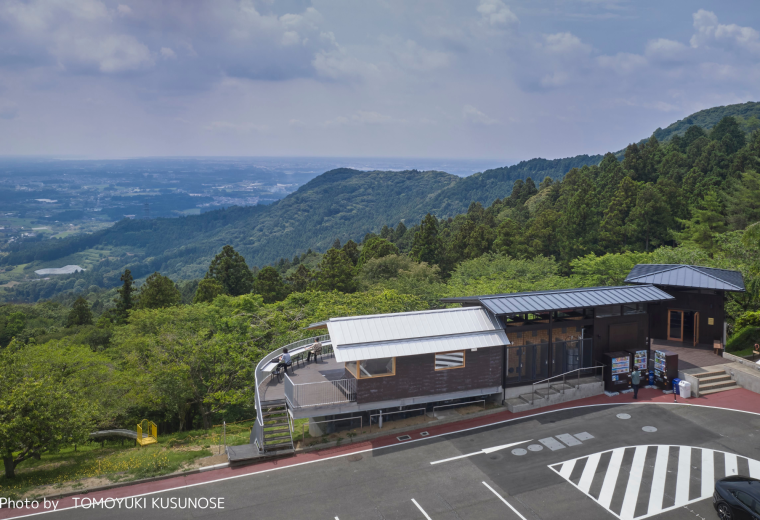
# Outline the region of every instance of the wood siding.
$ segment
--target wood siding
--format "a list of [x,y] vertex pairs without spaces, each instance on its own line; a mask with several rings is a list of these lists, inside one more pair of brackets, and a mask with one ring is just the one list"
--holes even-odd
[[595,360],[604,363],[604,353],[626,350],[631,352],[648,349],[647,339],[649,314],[633,314],[627,315],[599,318],[594,319],[594,328],[593,347]]
[[435,371],[435,354],[396,357],[396,376],[371,379],[361,379],[357,381],[357,400],[358,404],[463,391],[480,388],[500,386],[502,381],[503,347],[479,348],[477,351],[465,350],[466,367],[461,368]]
[[[672,288],[662,288],[677,299],[656,304],[651,304],[648,308],[648,313],[650,317],[650,332],[652,338],[667,340],[668,313],[669,309],[699,312],[699,343],[706,344],[712,344],[713,340],[722,340],[723,334],[724,308],[722,291],[716,291],[717,294],[699,294],[695,292],[680,291]],[[708,318],[713,318],[714,324],[708,325]]]

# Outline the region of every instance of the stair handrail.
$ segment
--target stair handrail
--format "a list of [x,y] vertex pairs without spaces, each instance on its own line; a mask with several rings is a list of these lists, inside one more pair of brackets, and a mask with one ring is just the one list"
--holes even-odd
[[601,363],[592,367],[585,367],[579,368],[560,374],[548,378],[534,383],[532,383],[531,398],[531,405],[534,404],[536,389],[536,385],[547,383],[547,396],[551,385],[551,380],[562,377],[563,387],[562,392],[564,395],[564,387],[567,377],[567,375],[576,372],[578,373],[576,388],[579,384],[580,376],[580,371],[585,370],[595,370],[598,368],[602,368],[602,378],[604,373],[603,371],[606,365]]
[[[288,348],[289,351],[310,343],[314,343],[317,340],[323,343],[330,343],[330,334],[326,334],[299,340],[280,347],[274,350],[263,357],[256,366],[254,375],[255,383],[255,401],[257,422],[260,426],[259,431],[263,431],[263,424],[262,411],[259,390],[259,386],[263,381],[267,374],[263,371],[263,367],[270,363],[276,357],[282,354],[283,348]],[[263,448],[263,439],[256,439],[261,441]]]

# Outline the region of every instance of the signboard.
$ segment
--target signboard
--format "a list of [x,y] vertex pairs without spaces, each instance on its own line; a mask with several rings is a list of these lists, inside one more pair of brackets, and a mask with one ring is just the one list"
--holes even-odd
[[634,365],[639,367],[640,370],[645,371],[648,369],[648,350],[641,350],[636,352],[634,358]]
[[625,374],[630,372],[629,367],[629,357],[621,357],[617,358],[612,358],[612,374]]

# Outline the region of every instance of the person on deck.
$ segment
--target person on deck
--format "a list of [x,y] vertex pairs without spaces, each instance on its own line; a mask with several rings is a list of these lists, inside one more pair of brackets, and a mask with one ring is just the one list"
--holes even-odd
[[291,357],[289,353],[287,348],[283,348],[283,352],[279,358],[278,364],[276,366],[274,370],[278,372],[281,368],[285,370],[291,362]]
[[316,363],[317,355],[321,355],[323,347],[320,341],[317,338],[313,344],[308,347],[307,362],[309,362],[313,354]]
[[638,366],[633,366],[634,370],[631,374],[631,382],[634,394],[633,399],[637,399],[637,396],[639,388],[641,376]]

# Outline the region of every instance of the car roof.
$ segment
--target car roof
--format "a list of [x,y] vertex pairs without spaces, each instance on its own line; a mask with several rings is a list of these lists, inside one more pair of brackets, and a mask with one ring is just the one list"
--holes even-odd
[[733,475],[719,480],[718,482],[725,484],[730,488],[739,490],[750,491],[760,497],[760,480],[750,477],[739,475]]

